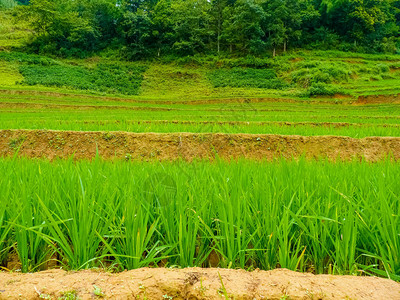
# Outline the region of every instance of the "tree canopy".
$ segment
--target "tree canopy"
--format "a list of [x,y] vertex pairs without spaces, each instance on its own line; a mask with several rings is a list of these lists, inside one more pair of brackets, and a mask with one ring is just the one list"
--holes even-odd
[[31,51],[68,56],[83,56],[108,48],[117,49],[126,59],[136,59],[166,55],[186,56],[199,53],[214,54],[223,52],[235,55],[261,54],[270,53],[274,55],[290,48],[306,48],[333,49],[372,52],[396,52],[400,43],[399,29],[400,23],[400,0],[394,0],[79,0],[27,0],[18,2],[25,5],[17,8],[24,18],[30,19],[35,33],[35,38],[30,45]]

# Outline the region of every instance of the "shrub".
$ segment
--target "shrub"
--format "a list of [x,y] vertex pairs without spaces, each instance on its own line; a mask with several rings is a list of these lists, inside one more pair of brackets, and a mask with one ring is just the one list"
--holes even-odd
[[348,81],[351,75],[353,75],[354,71],[350,70],[348,66],[342,63],[332,63],[310,62],[302,62],[298,64],[299,69],[291,73],[290,76],[291,81],[300,85],[306,88],[310,87],[313,83],[326,83],[341,82]]
[[305,95],[310,97],[313,96],[324,96],[324,95],[328,96],[332,96],[340,92],[340,90],[336,87],[334,86],[321,83],[313,83],[308,89]]
[[390,69],[388,65],[383,63],[380,63],[376,65],[375,69],[377,74],[386,73],[390,71]]

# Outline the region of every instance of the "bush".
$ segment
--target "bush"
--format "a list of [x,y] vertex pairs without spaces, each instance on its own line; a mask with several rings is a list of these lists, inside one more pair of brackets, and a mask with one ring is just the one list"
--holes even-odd
[[328,96],[332,96],[340,92],[340,90],[336,87],[334,86],[321,83],[313,83],[308,89],[306,93],[308,97],[315,96],[322,96],[324,95]]
[[340,63],[324,63],[311,61],[307,62],[301,62],[296,66],[301,69],[294,71],[290,74],[291,81],[300,85],[306,88],[310,87],[313,83],[324,83],[343,82],[348,81],[350,77],[354,71],[350,70],[346,64]]
[[375,69],[377,74],[386,73],[390,71],[390,69],[388,65],[383,63],[380,63],[376,65]]

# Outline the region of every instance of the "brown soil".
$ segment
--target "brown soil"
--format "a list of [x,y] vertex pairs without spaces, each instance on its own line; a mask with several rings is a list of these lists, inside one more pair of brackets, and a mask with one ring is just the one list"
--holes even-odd
[[68,272],[61,270],[50,270],[32,274],[0,273],[0,299],[76,299],[72,295],[81,299],[107,298],[112,299],[247,299],[374,299],[400,299],[400,284],[387,279],[368,277],[321,275],[315,275],[307,273],[299,273],[283,269],[278,269],[271,271],[262,271],[258,270],[251,272],[240,270],[189,268],[185,269],[144,268],[116,274],[92,271]]
[[54,131],[38,130],[0,130],[0,156],[13,156],[17,151],[19,156],[26,156],[32,158],[47,158],[51,160],[57,158],[68,158],[72,156],[76,159],[91,159],[95,157],[97,152],[103,159],[170,160],[183,159],[189,161],[196,159],[212,159],[217,156],[223,159],[237,159],[241,157],[258,160],[264,159],[271,160],[281,157],[289,159],[298,158],[303,155],[309,159],[327,158],[331,160],[341,159],[347,160],[364,158],[368,161],[375,162],[383,159],[390,155],[396,160],[400,160],[400,138],[390,137],[371,137],[360,139],[335,136],[317,136],[313,137],[301,136],[240,134],[204,134],[182,133],[165,134],[155,133],[99,132]]
[[391,103],[400,103],[400,94],[395,94],[397,95],[376,95],[358,96],[357,101],[352,104],[356,105],[374,104]]

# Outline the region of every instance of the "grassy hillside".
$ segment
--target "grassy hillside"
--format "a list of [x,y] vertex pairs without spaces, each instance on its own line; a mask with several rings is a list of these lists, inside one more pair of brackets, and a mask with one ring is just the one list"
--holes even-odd
[[213,57],[184,59],[172,62],[158,61],[134,62],[119,61],[98,57],[81,60],[75,59],[55,59],[43,56],[3,51],[0,55],[0,65],[4,79],[0,80],[0,88],[6,88],[30,90],[60,90],[82,93],[91,93],[107,95],[135,95],[135,99],[152,100],[189,100],[205,98],[270,97],[288,97],[293,98],[326,97],[339,98],[338,95],[352,97],[374,94],[397,94],[400,90],[400,56],[370,55],[336,52],[318,52],[306,51],[294,52],[272,59],[258,59],[249,57],[244,59],[225,59]]
[[0,9],[0,50],[8,49],[9,50],[15,47],[19,47],[23,46],[30,37],[32,33],[27,22],[25,22],[23,18],[19,18],[18,16],[13,16],[13,12],[6,10]]

